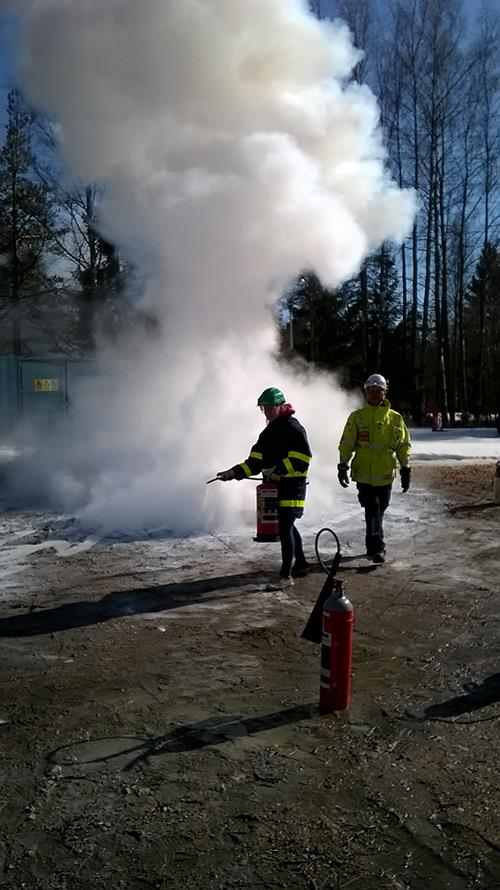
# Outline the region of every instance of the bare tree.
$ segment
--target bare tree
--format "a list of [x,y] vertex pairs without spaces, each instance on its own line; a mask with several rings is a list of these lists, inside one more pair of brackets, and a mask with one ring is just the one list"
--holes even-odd
[[[487,4],[483,3],[480,17],[478,34],[473,48],[472,55],[476,74],[475,89],[475,107],[477,107],[477,133],[479,148],[481,178],[482,236],[483,252],[490,243],[492,226],[497,229],[498,219],[498,159],[500,155],[500,99],[499,95],[500,85],[498,48],[500,40],[500,25],[498,13]],[[476,398],[475,413],[479,421],[483,410],[483,389],[486,335],[486,302],[485,281],[483,277],[480,281],[479,296],[479,339],[476,369],[475,394]],[[493,199],[496,194],[497,199],[496,206]]]
[[99,221],[99,207],[104,195],[104,188],[98,183],[89,184],[76,181],[60,162],[57,143],[51,121],[39,114],[37,120],[41,140],[45,148],[44,154],[38,161],[38,174],[52,194],[58,217],[58,226],[55,236],[56,250],[65,271],[67,306],[72,308],[73,320],[69,327],[70,339],[78,350],[88,354],[94,352],[96,329],[101,312],[107,303],[123,289],[123,273],[121,261],[114,246],[107,241],[100,230]]

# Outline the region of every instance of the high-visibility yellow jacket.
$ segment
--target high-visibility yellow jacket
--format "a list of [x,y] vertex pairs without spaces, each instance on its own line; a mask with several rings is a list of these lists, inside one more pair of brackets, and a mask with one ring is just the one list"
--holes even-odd
[[351,468],[351,476],[354,481],[375,486],[390,485],[395,477],[397,462],[402,466],[408,466],[411,449],[410,435],[402,416],[391,408],[389,402],[386,398],[381,405],[376,407],[366,404],[349,415],[339,444],[340,462],[348,464],[354,453]]

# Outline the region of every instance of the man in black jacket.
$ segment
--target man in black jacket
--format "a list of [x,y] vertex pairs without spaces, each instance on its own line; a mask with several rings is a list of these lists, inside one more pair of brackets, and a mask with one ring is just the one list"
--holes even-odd
[[292,406],[286,402],[284,394],[277,387],[268,387],[260,396],[257,403],[266,416],[267,424],[245,461],[217,474],[220,481],[239,480],[262,471],[264,477],[278,482],[278,513],[282,559],[282,564],[279,577],[275,584],[269,585],[269,589],[283,589],[293,586],[293,575],[298,576],[305,574],[308,568],[303,549],[301,537],[295,526],[295,520],[302,517],[304,508],[308,470],[312,455],[305,429],[293,416],[295,412]]

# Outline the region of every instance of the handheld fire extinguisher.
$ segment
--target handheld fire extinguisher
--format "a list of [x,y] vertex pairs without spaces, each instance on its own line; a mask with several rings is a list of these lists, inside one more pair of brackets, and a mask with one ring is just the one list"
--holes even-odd
[[[278,485],[276,482],[264,480],[256,489],[256,519],[257,529],[254,541],[259,542],[273,542],[279,540],[278,497]],[[218,476],[207,481],[207,485],[218,480]],[[257,477],[247,477],[251,481]]]
[[[315,542],[315,548],[318,561],[327,575],[321,591],[302,634],[304,639],[321,645],[321,666],[319,711],[323,713],[336,710],[345,710],[349,705],[351,681],[352,649],[352,635],[354,619],[354,613],[352,605],[345,595],[343,583],[335,578],[341,557],[339,539],[331,529],[325,528],[318,532]],[[336,546],[336,552],[329,569],[325,564],[319,552],[320,537],[325,533],[333,536]]]
[[254,540],[258,542],[269,542],[279,540],[278,499],[278,488],[277,483],[270,481],[264,481],[256,488],[256,510],[257,532]]

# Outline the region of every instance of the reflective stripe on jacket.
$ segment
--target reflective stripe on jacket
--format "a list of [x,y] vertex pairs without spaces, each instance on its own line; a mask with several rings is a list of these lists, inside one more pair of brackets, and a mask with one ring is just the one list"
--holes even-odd
[[304,507],[306,490],[306,481],[312,455],[305,428],[290,414],[278,418],[267,425],[252,448],[246,460],[232,468],[238,480],[262,472],[278,483],[278,506],[282,508],[292,508],[301,516]]
[[391,408],[387,399],[381,405],[376,407],[366,404],[349,415],[339,445],[340,462],[348,464],[354,453],[351,468],[351,476],[354,481],[375,486],[390,485],[394,478],[398,461],[401,466],[408,466],[411,449],[410,435],[402,416]]

